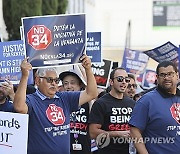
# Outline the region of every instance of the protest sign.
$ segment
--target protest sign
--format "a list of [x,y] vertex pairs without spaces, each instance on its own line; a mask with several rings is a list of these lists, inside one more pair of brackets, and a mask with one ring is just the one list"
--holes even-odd
[[92,63],[93,62],[101,62],[101,32],[88,32],[87,35],[87,44],[86,53],[90,58]]
[[98,87],[103,88],[107,88],[108,84],[108,83],[110,76],[112,65],[112,61],[107,60],[103,59],[104,60],[100,63],[96,63],[92,64],[92,70],[96,80]]
[[28,17],[22,18],[23,31],[24,35],[24,41],[26,48],[26,54],[29,58],[29,62],[31,63],[34,68],[39,67],[57,66],[65,64],[70,64],[79,63],[79,59],[85,51],[86,43],[85,19],[85,14],[79,14],[75,15],[52,15],[46,16]]
[[[21,77],[21,71],[20,67],[21,63],[25,56],[24,46],[23,41],[19,40],[18,41],[0,42],[0,76],[0,80],[1,82],[7,79],[11,81],[14,84],[18,84]],[[28,84],[32,84],[33,82],[33,72],[31,71],[29,76],[28,83]]]
[[122,67],[129,73],[135,74],[139,74],[143,73],[146,68],[149,58],[147,55],[140,51],[128,49],[126,47],[125,49],[122,62]]
[[27,148],[28,130],[28,116],[27,114],[23,114],[4,112],[0,112],[0,153],[3,154],[27,154]]
[[141,84],[144,89],[148,89],[152,88],[156,86],[156,82],[155,84],[157,78],[156,77],[156,72],[152,70],[147,69],[144,73],[143,75],[142,84]]
[[170,42],[168,42],[160,46],[150,50],[146,51],[143,52],[148,55],[150,57],[156,61],[160,63],[161,62],[166,60],[167,61],[171,61],[177,64],[178,64],[178,49],[175,45]]

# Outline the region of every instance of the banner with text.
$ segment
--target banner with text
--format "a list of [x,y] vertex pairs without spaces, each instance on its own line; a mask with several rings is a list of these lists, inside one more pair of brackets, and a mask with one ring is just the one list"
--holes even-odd
[[4,112],[0,112],[0,151],[1,154],[27,154],[27,148],[28,130],[28,116],[27,114],[23,114]]
[[[19,40],[18,41],[0,42],[0,76],[0,80],[1,82],[7,79],[11,81],[14,84],[18,84],[20,80],[21,76],[21,71],[20,67],[21,63],[25,56],[25,53],[23,41]],[[28,83],[29,84],[33,84],[33,72],[31,71],[29,76]]]
[[178,49],[175,45],[170,42],[168,42],[160,46],[150,50],[146,51],[143,52],[148,55],[150,57],[156,61],[160,63],[161,62],[166,60],[167,61],[171,61],[178,65]]
[[101,32],[88,32],[87,35],[87,43],[86,54],[91,58],[91,62],[99,62],[103,61],[101,59]]
[[122,62],[122,67],[126,69],[125,70],[129,73],[135,74],[139,74],[143,73],[146,68],[149,58],[147,55],[140,51],[128,49],[129,48],[125,48],[125,49]]
[[26,56],[30,56],[29,61],[33,67],[39,67],[56,66],[66,64],[70,64],[79,63],[79,59],[85,51],[86,43],[85,19],[85,14],[78,14],[76,15],[51,15],[47,16],[29,17],[22,18],[23,31],[24,35],[24,40],[26,48]]
[[104,60],[100,63],[96,63],[92,64],[92,70],[96,80],[98,87],[103,88],[107,88],[108,86],[110,75],[113,62],[108,60],[102,59]]

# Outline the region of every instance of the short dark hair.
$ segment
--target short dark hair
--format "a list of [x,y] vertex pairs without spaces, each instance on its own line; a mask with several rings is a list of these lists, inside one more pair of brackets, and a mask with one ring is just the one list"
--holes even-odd
[[110,79],[114,80],[112,79],[114,79],[114,75],[117,70],[125,70],[125,69],[121,67],[118,67],[116,68],[112,71],[110,75]]
[[135,82],[135,76],[132,74],[128,74],[128,76],[129,78],[134,80]]
[[163,61],[159,63],[156,69],[157,76],[159,73],[159,68],[164,67],[172,66],[175,72],[176,72],[177,74],[178,70],[175,64],[176,63],[174,63],[170,61]]

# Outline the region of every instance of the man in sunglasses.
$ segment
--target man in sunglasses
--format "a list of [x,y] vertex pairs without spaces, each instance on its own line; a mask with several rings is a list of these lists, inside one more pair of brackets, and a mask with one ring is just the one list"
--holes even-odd
[[56,71],[54,68],[44,68],[38,69],[36,74],[35,83],[37,85],[37,89],[35,93],[26,96],[27,80],[28,80],[29,72],[32,68],[32,66],[27,60],[27,58],[25,58],[21,65],[22,76],[14,99],[14,107],[16,111],[20,113],[29,114],[29,126],[28,149],[28,154],[70,154],[70,115],[73,111],[77,111],[79,106],[97,97],[97,87],[95,79],[91,69],[91,62],[89,58],[85,55],[83,55],[80,60],[82,61],[82,65],[85,69],[86,74],[87,78],[87,86],[84,91],[70,92],[57,92],[58,88],[58,84],[60,80]]
[[98,154],[129,154],[129,144],[127,140],[130,135],[130,128],[128,123],[130,118],[131,113],[136,102],[128,97],[124,97],[124,94],[130,80],[126,71],[122,68],[116,68],[111,72],[110,77],[110,81],[109,81],[111,88],[110,92],[97,99],[93,105],[90,113],[89,122],[90,123],[89,128],[91,138],[92,138],[96,139],[99,147],[98,152]]
[[135,94],[136,94],[137,85],[135,81],[135,76],[132,74],[128,74],[128,76],[130,80],[130,82],[128,84],[127,88],[125,92],[125,95],[131,98],[132,99],[133,99]]
[[159,63],[156,69],[157,77],[157,81],[158,85],[155,89],[143,95],[137,102],[133,111],[132,116],[129,123],[131,126],[131,135],[133,138],[137,151],[141,154],[148,154],[146,153],[153,154],[180,154],[180,95],[180,91],[177,89],[177,85],[179,77],[179,73],[176,66],[173,62],[168,61],[164,61]]

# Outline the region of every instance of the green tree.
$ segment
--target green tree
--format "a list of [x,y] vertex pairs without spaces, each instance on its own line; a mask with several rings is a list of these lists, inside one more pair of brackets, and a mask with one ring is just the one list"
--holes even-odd
[[6,26],[6,29],[8,33],[9,40],[16,40],[20,39],[20,31],[19,29],[21,25],[21,18],[24,17],[34,16],[47,15],[52,15],[61,14],[65,13],[68,2],[67,0],[3,0],[3,14]]
[[68,3],[68,0],[58,0],[58,7],[57,14],[64,14],[66,11]]
[[42,14],[45,15],[52,15],[57,14],[58,4],[58,0],[42,0]]

